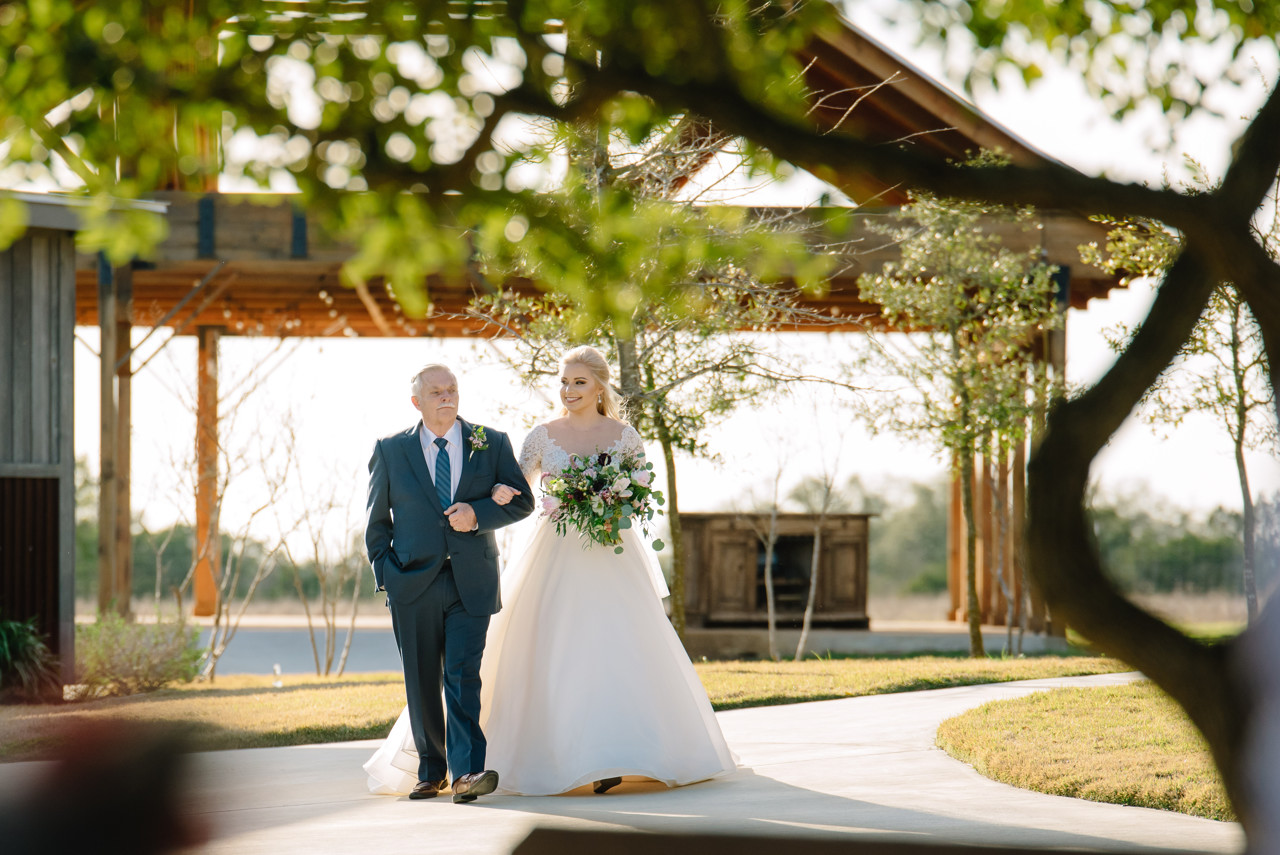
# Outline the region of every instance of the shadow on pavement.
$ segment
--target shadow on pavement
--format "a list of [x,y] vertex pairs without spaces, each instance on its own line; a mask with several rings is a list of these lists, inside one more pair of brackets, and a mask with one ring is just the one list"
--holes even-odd
[[[606,852],[612,855],[753,855],[902,855],[1017,855],[1044,852],[1040,847],[996,847],[963,845],[925,844],[877,839],[839,840],[798,840],[793,837],[772,837],[732,835],[681,835],[547,829],[539,828],[513,850],[513,855],[561,855],[572,852]],[[1083,855],[1097,851],[1055,849],[1056,855]]]
[[[711,832],[735,838],[764,839],[786,834],[786,841],[890,836],[948,844],[1016,845],[1029,851],[1074,846],[1094,851],[1146,851],[1168,853],[1169,849],[1137,846],[1107,837],[968,819],[957,815],[931,812],[925,805],[913,810],[887,806],[794,786],[744,769],[730,777],[674,789],[650,782],[627,782],[604,796],[594,795],[586,788],[556,797],[494,796],[467,806],[470,810],[509,811],[545,818],[551,826],[559,819],[605,823],[627,829],[693,839]],[[706,854],[714,850],[682,847],[678,849],[649,848],[633,850],[674,855],[685,852]],[[611,845],[597,849],[563,849],[559,851],[615,851]],[[759,851],[772,853],[798,851],[785,848]],[[736,855],[746,854],[735,848]]]

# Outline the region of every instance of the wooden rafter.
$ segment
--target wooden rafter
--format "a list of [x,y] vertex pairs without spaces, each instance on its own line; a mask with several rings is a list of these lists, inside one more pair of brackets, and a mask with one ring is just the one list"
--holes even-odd
[[[486,333],[486,324],[465,313],[473,295],[493,288],[469,274],[455,279],[433,277],[426,283],[435,311],[424,318],[408,318],[380,280],[373,280],[363,291],[344,287],[339,276],[342,263],[355,249],[332,241],[312,223],[308,225],[309,242],[319,257],[291,257],[292,210],[287,206],[257,207],[242,204],[237,197],[218,196],[213,210],[227,213],[236,229],[219,227],[216,258],[200,258],[193,235],[184,230],[184,223],[194,224],[198,198],[169,194],[171,220],[176,223],[154,262],[133,271],[133,318],[136,326],[168,325],[175,334],[191,335],[200,327],[219,326],[229,335],[297,336],[468,337]],[[1070,304],[1079,309],[1117,285],[1114,279],[1080,264],[1078,246],[1106,238],[1103,227],[1072,214],[1041,212],[1042,229],[1027,232],[1008,225],[992,224],[1010,247],[1040,245],[1047,259],[1072,268]],[[876,308],[858,297],[857,277],[896,257],[895,249],[864,226],[883,211],[869,211],[841,238],[849,251],[824,293],[804,297],[803,306],[842,321],[824,330],[862,330],[865,316],[876,314]],[[97,257],[84,255],[77,260],[76,324],[98,324]],[[518,293],[537,294],[536,283],[515,277],[502,285]],[[208,279],[197,298],[191,296],[193,284]],[[768,209],[760,215],[779,216],[779,209]],[[237,234],[253,238],[233,244]]]

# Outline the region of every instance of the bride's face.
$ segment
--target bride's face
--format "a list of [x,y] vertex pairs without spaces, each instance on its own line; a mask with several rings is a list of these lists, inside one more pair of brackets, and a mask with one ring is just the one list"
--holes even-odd
[[580,364],[571,363],[564,366],[560,382],[560,399],[568,413],[595,411],[598,397],[601,391],[600,386],[586,367]]

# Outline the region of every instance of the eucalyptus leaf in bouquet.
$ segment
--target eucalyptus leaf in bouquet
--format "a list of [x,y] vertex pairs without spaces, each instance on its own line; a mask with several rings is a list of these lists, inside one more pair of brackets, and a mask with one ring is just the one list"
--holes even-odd
[[[650,524],[665,501],[662,493],[653,488],[653,466],[640,455],[601,453],[590,455],[571,455],[569,467],[560,473],[544,475],[543,484],[546,495],[543,500],[543,513],[550,518],[561,536],[574,529],[585,539],[584,548],[592,543],[615,547],[615,553],[623,552],[621,532],[637,525],[647,536]],[[664,544],[660,540],[652,542],[654,549],[661,550]]]

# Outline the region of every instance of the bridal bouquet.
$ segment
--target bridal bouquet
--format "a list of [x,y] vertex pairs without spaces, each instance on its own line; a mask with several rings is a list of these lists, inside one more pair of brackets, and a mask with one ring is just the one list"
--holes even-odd
[[[637,523],[646,531],[664,500],[662,493],[652,488],[653,466],[640,456],[601,453],[588,456],[572,455],[567,469],[557,474],[543,475],[543,513],[549,517],[561,536],[574,528],[590,542],[615,546],[615,552],[622,553],[621,532]],[[663,541],[655,540],[652,545],[655,550],[663,549]]]

